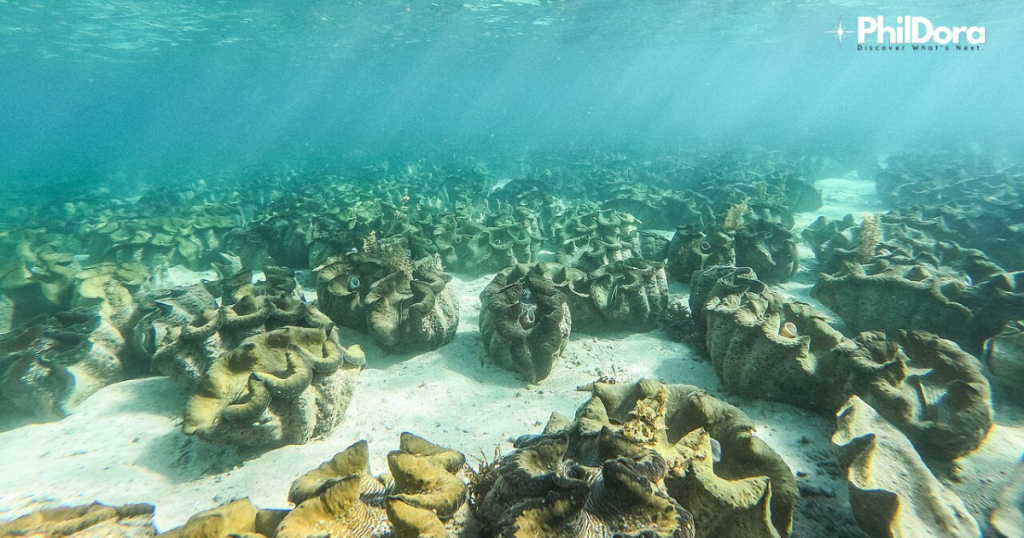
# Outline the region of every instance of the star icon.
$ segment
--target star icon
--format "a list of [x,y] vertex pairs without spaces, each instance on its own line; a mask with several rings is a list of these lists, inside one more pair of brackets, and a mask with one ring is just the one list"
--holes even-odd
[[844,26],[841,17],[838,25],[834,27],[834,30],[825,32],[835,35],[839,42],[841,48],[842,42],[846,34],[850,34],[854,33],[853,31],[848,29],[848,27]]

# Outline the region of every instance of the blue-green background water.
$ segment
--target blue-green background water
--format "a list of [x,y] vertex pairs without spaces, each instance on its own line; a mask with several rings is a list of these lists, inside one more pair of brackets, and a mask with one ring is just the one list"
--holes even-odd
[[[1024,47],[1024,8],[1018,1],[956,7],[964,2],[921,2],[881,6],[869,2],[753,1],[700,2],[571,0],[551,2],[420,2],[88,1],[0,0],[0,180],[11,185],[54,185],[82,181],[143,182],[205,170],[300,167],[313,161],[399,155],[451,154],[502,157],[509,161],[566,150],[629,151],[636,148],[764,146],[789,149],[835,147],[883,153],[948,144],[976,144],[988,151],[1016,154],[1022,146],[1024,70],[1018,60]],[[858,16],[924,15],[937,25],[986,25],[988,44],[973,52],[857,52],[854,34],[841,47],[829,31],[840,21],[854,27]]]

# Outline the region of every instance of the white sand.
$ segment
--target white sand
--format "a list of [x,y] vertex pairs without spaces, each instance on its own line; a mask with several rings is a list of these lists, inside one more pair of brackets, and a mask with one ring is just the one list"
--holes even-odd
[[[607,374],[625,381],[651,376],[668,383],[694,384],[744,409],[758,425],[758,434],[783,455],[797,474],[803,497],[793,536],[826,536],[849,531],[852,524],[845,487],[832,459],[829,438],[835,426],[831,417],[772,402],[749,401],[724,393],[710,364],[691,353],[684,345],[669,341],[662,332],[593,336],[573,332],[568,350],[548,378],[528,388],[511,373],[492,365],[484,354],[478,333],[479,293],[491,278],[452,281],[461,299],[461,320],[455,341],[437,351],[411,356],[384,355],[367,337],[349,330],[341,332],[345,344],[362,343],[369,360],[343,423],[326,438],[301,446],[290,446],[247,458],[230,448],[215,446],[180,434],[180,418],[186,396],[167,378],[153,378],[126,382],[107,387],[86,401],[73,415],[60,422],[22,427],[0,435],[0,519],[7,519],[48,504],[152,502],[157,506],[157,524],[162,531],[183,523],[192,513],[247,495],[261,508],[285,507],[288,488],[295,478],[359,439],[369,440],[374,471],[383,472],[386,452],[397,448],[399,432],[409,431],[472,455],[492,456],[496,445],[507,453],[512,438],[540,431],[553,410],[571,417],[587,395],[574,389]],[[1013,468],[1024,442],[1021,428],[999,428],[981,451],[963,462],[962,482],[955,486],[978,516],[997,486]],[[872,182],[836,179],[818,182],[827,204],[817,213],[840,219],[844,214],[879,210]],[[814,275],[809,262],[796,282],[783,287],[783,292],[805,301]],[[812,221],[814,216],[804,216],[797,229]],[[674,284],[673,293],[687,291]]]

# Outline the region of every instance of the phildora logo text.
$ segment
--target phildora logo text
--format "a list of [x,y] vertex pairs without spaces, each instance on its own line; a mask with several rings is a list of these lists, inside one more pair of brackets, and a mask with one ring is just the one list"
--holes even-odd
[[[884,16],[876,17],[858,17],[857,34],[858,50],[979,50],[986,42],[986,30],[984,26],[935,26],[927,17],[909,16],[896,17],[896,26],[886,26]],[[868,44],[873,34],[875,44]]]

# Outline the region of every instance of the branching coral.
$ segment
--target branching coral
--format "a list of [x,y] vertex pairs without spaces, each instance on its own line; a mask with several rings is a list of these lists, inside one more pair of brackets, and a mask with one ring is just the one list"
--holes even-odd
[[378,241],[376,230],[372,230],[364,239],[363,244],[363,252],[368,254],[373,255],[377,253]]

